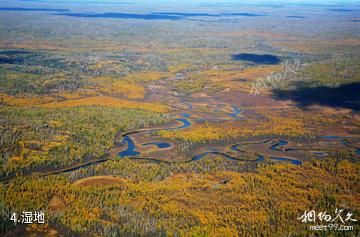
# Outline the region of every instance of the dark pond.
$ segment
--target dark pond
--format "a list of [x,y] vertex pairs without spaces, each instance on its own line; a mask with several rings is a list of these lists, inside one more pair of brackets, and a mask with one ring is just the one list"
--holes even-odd
[[280,58],[274,55],[266,54],[261,55],[257,54],[241,53],[243,54],[238,54],[232,55],[232,59],[236,61],[245,61],[254,63],[259,64],[273,65],[278,64],[281,62]]
[[21,64],[25,61],[23,57],[32,52],[21,50],[4,50],[0,51],[0,64]]
[[28,54],[32,53],[30,51],[18,50],[2,50],[1,52],[0,50],[0,55],[3,55],[1,54],[9,56],[21,54]]
[[24,60],[20,58],[3,57],[2,57],[0,55],[0,64],[20,64],[24,62]]

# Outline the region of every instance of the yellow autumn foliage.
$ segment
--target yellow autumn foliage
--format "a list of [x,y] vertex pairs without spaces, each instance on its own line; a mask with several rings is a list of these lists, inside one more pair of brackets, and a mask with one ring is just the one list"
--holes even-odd
[[150,72],[146,72],[132,73],[128,75],[121,79],[131,82],[144,83],[154,81],[171,76],[171,74],[170,73],[162,72],[148,71]]
[[191,65],[190,64],[182,63],[183,64],[178,64],[170,66],[169,66],[168,70],[171,72],[175,73],[180,72],[186,69],[191,67]]
[[29,106],[47,103],[55,101],[55,98],[48,96],[27,95],[23,95],[13,96],[2,93],[0,93],[0,102],[3,104],[13,106]]
[[239,70],[207,70],[201,73],[203,77],[217,85],[224,88],[240,90],[241,91],[248,91],[251,87],[251,83],[260,78],[264,78],[269,75],[273,73],[281,71],[281,66],[277,65],[272,65],[270,66],[250,67],[239,71]]
[[107,70],[112,71],[119,72],[124,69],[120,62],[113,60],[103,60],[98,62],[97,62],[89,66],[90,69],[95,70]]
[[245,69],[241,71],[237,71],[229,70],[231,71],[215,70],[210,70],[202,72],[203,75],[208,77],[210,79],[216,81],[226,81],[243,78],[249,80],[253,80],[259,78],[264,77],[274,72],[278,72],[281,70],[281,66],[277,65],[273,66],[273,65],[269,66],[251,67]]
[[67,107],[86,106],[90,106],[94,105],[111,107],[120,108],[127,108],[140,109],[147,110],[155,112],[165,112],[169,109],[164,105],[158,103],[154,103],[138,102],[124,99],[120,99],[112,97],[106,96],[97,96],[95,97],[90,97],[72,100],[68,100],[60,102],[53,102],[41,105],[42,108],[63,108]]
[[[333,213],[337,207],[346,205],[354,214],[360,210],[358,185],[356,185],[359,168],[359,164],[344,160],[336,162],[328,159],[305,162],[301,167],[288,164],[269,165],[261,167],[255,172],[242,173],[228,170],[196,173],[184,171],[183,173],[169,173],[162,178],[149,181],[140,179],[152,170],[143,163],[128,160],[114,161],[100,165],[107,171],[112,172],[118,170],[119,178],[126,177],[141,167],[142,172],[135,175],[140,178],[136,180],[123,178],[127,188],[120,188],[116,183],[107,185],[80,185],[69,181],[66,176],[54,176],[30,178],[19,178],[20,182],[14,182],[4,187],[0,183],[0,197],[7,208],[35,209],[48,204],[50,199],[56,196],[66,204],[62,206],[60,220],[63,225],[73,231],[98,233],[102,236],[108,236],[113,229],[103,232],[108,225],[118,227],[118,223],[122,223],[123,236],[129,228],[144,235],[161,230],[167,236],[281,236],[285,233],[297,233],[301,236],[310,236],[297,218],[316,204],[316,211],[324,210]],[[156,170],[169,168],[159,166]],[[221,181],[225,179],[229,181],[225,184]],[[145,231],[144,226],[151,227]]]
[[58,93],[55,94],[55,96],[64,98],[65,99],[76,99],[84,97],[95,96],[100,94],[93,90],[77,90],[75,91],[62,91]]
[[149,82],[160,79],[170,75],[166,73],[156,72],[143,72],[141,73],[133,73],[126,76],[122,78],[117,78],[106,76],[97,77],[89,79],[90,85],[87,87],[92,90],[97,91],[103,94],[111,96],[115,96],[126,97],[132,99],[143,99],[146,92],[143,84]]
[[124,81],[117,81],[107,86],[102,88],[99,90],[103,93],[114,96],[124,96],[131,99],[143,99],[145,94],[145,88],[142,86],[135,83]]
[[274,116],[275,117],[269,117],[263,121],[249,121],[251,120],[242,121],[237,124],[233,122],[223,123],[212,123],[196,124],[187,129],[174,131],[164,131],[158,132],[162,137],[172,139],[177,139],[199,143],[205,143],[211,141],[216,141],[233,139],[245,137],[266,135],[287,136],[293,137],[310,135],[310,132],[305,128],[305,124],[301,119],[291,118],[282,118]]

